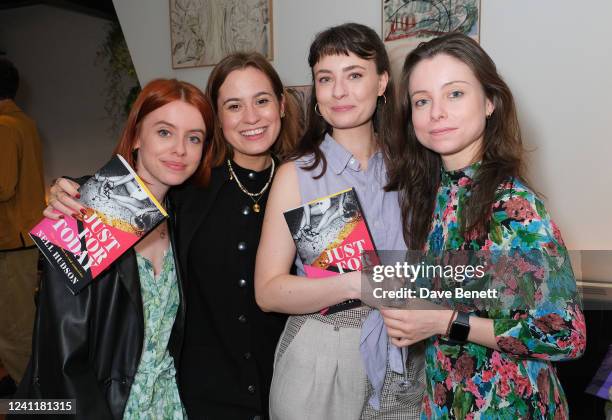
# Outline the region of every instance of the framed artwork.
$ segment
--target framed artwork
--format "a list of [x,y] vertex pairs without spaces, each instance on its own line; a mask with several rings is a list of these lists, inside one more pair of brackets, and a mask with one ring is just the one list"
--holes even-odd
[[382,0],[382,31],[383,39],[391,61],[392,71],[395,77],[399,76],[405,57],[419,44],[446,33],[457,31],[461,32],[479,41],[480,27],[480,0]]
[[312,85],[301,85],[299,86],[287,86],[286,89],[287,92],[292,95],[299,105],[300,106],[305,122],[307,119],[308,113],[308,109],[312,87]]
[[272,11],[272,0],[169,0],[172,68],[182,68],[206,66],[213,66],[228,54],[239,51],[257,51],[271,60],[273,56]]

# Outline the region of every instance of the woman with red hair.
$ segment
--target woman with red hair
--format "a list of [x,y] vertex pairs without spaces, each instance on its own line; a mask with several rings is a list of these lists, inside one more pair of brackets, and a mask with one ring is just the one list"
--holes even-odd
[[[179,395],[176,379],[185,319],[184,294],[176,259],[173,217],[170,217],[122,256],[101,276],[74,297],[65,286],[63,275],[46,264],[41,284],[33,340],[32,358],[17,395],[21,398],[55,398],[76,399],[76,418],[148,418],[181,419],[186,417]],[[172,216],[172,206],[167,194],[170,189],[187,181],[204,186],[210,175],[209,141],[213,130],[213,111],[207,98],[200,90],[191,84],[175,80],[157,79],[146,85],[136,100],[115,151],[126,159]],[[55,218],[63,217],[58,213],[47,210],[44,215]]]

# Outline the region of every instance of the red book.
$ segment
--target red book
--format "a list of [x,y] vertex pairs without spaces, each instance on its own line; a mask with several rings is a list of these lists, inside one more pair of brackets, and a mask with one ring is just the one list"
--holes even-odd
[[30,235],[50,264],[65,275],[67,286],[75,295],[98,276],[125,252],[167,217],[166,212],[135,172],[120,155],[116,155],[103,167],[80,187],[81,202],[88,210],[81,220],[69,216],[56,220],[45,218],[30,231]]
[[[285,212],[284,216],[294,240],[298,254],[303,264],[306,276],[310,278],[317,278],[328,277],[352,271],[361,271],[364,259],[375,254],[375,248],[356,194],[353,187],[331,195],[314,200],[302,206]],[[320,313],[326,315],[362,305],[359,300],[352,299],[324,309]]]

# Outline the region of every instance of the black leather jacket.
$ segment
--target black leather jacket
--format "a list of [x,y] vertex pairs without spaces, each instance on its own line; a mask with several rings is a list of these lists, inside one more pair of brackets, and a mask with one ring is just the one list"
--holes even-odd
[[[39,303],[35,323],[31,360],[15,398],[76,398],[77,419],[121,419],[129,396],[131,386],[140,361],[144,337],[143,305],[135,253],[133,249],[126,252],[101,276],[75,296],[68,289],[62,274],[45,264],[44,273],[39,293]],[[185,312],[185,298],[181,279],[178,278],[180,303],[168,346],[169,352],[174,358],[177,373],[184,328]],[[174,220],[170,219],[168,223],[169,236],[174,250]],[[178,263],[174,252],[176,268]]]

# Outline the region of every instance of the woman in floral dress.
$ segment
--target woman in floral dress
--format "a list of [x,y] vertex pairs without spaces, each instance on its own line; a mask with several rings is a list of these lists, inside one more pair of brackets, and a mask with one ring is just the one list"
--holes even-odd
[[458,310],[382,310],[386,326],[393,343],[402,347],[425,339],[427,388],[422,407],[422,418],[497,419],[563,419],[569,416],[566,398],[551,362],[580,357],[586,346],[586,329],[568,256],[559,231],[540,200],[530,188],[522,175],[522,143],[512,94],[497,72],[495,64],[479,45],[468,37],[457,33],[446,35],[419,46],[406,58],[400,83],[403,136],[397,143],[397,158],[391,170],[390,187],[399,190],[404,224],[404,236],[410,250],[426,250],[429,255],[466,251],[488,252],[494,269],[505,274],[489,283],[500,293],[492,306],[481,308],[475,300],[471,306],[455,306]]

